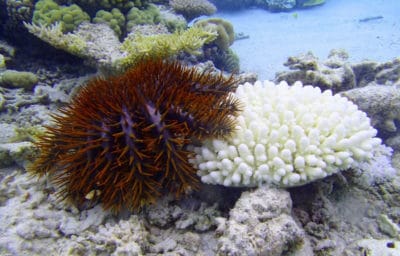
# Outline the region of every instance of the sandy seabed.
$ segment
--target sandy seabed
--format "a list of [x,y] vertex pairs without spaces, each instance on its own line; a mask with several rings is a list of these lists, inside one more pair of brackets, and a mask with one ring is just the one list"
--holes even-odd
[[[399,15],[400,1],[396,0],[327,0],[325,4],[318,7],[302,10],[295,10],[291,12],[273,13],[260,9],[253,9],[230,13],[217,13],[215,16],[229,20],[233,25],[236,33],[243,33],[250,38],[242,40],[237,40],[231,47],[240,57],[241,69],[246,72],[254,72],[258,74],[260,79],[273,79],[276,72],[285,70],[283,64],[289,56],[294,56],[311,51],[321,59],[325,59],[332,49],[343,49],[349,53],[349,61],[354,62],[369,60],[381,62],[390,60],[400,56],[400,20]],[[380,16],[382,18],[360,21],[361,20]]]

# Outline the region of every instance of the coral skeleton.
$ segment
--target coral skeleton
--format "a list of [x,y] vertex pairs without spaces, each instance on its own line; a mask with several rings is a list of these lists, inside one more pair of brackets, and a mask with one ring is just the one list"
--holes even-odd
[[275,184],[279,186],[286,187],[301,185],[346,169],[358,166],[362,161],[367,161],[373,157],[373,149],[381,144],[381,140],[374,136],[378,133],[370,124],[370,120],[364,112],[358,110],[357,106],[344,97],[332,94],[330,90],[322,92],[319,88],[310,86],[303,86],[301,82],[297,82],[291,87],[285,81],[277,85],[271,82],[262,82],[258,81],[254,85],[247,83],[238,87],[236,95],[243,104],[244,109],[237,119],[238,124],[232,137],[227,140],[214,139],[208,140],[201,146],[192,148],[197,155],[190,161],[199,169],[198,174],[203,182],[228,186],[256,186],[263,183]]

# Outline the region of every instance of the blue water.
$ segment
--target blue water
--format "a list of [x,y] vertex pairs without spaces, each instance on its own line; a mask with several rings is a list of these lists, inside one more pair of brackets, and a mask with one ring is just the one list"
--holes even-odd
[[[241,32],[251,37],[249,39],[236,41],[231,47],[240,57],[242,70],[257,73],[260,79],[273,79],[277,71],[285,70],[283,64],[288,57],[311,51],[322,60],[326,58],[332,49],[345,49],[350,55],[350,61],[356,62],[368,59],[381,62],[391,60],[396,57],[400,57],[400,0],[327,0],[324,5],[304,10],[295,10],[291,12],[273,13],[260,9],[252,9],[229,13],[225,12],[219,12],[215,16],[229,20],[234,26],[235,32]],[[359,23],[360,19],[382,15],[383,18]]]

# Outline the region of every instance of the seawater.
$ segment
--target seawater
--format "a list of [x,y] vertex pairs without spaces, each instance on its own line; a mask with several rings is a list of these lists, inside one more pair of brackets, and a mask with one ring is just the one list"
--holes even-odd
[[258,73],[259,79],[273,79],[276,72],[287,69],[283,64],[289,56],[295,56],[310,51],[323,61],[332,49],[343,49],[349,53],[349,61],[354,62],[369,60],[380,62],[390,61],[400,56],[400,0],[327,0],[323,5],[307,9],[298,9],[288,12],[271,12],[266,10],[253,8],[232,12],[218,12],[214,16],[226,19],[232,23],[236,33],[242,33],[249,36],[249,38],[235,41],[231,47],[240,58],[241,67],[242,71]]

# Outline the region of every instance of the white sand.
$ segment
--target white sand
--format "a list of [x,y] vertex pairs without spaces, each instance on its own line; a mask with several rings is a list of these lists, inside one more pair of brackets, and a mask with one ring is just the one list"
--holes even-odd
[[[236,33],[242,32],[250,36],[250,39],[238,40],[232,45],[232,49],[239,55],[241,62],[241,70],[249,72],[255,72],[259,75],[259,79],[273,79],[277,71],[281,71],[287,69],[282,65],[288,57],[311,51],[321,59],[326,59],[331,49],[345,49],[350,55],[350,61],[356,62],[368,59],[381,62],[388,61],[400,56],[400,0],[326,0],[325,5],[305,10],[297,10],[286,13],[272,13],[265,10],[257,9],[244,10],[239,12],[229,13],[217,13],[215,16],[229,20],[234,26]],[[372,20],[367,22],[359,22],[360,19],[375,16],[383,16],[383,19]]]

